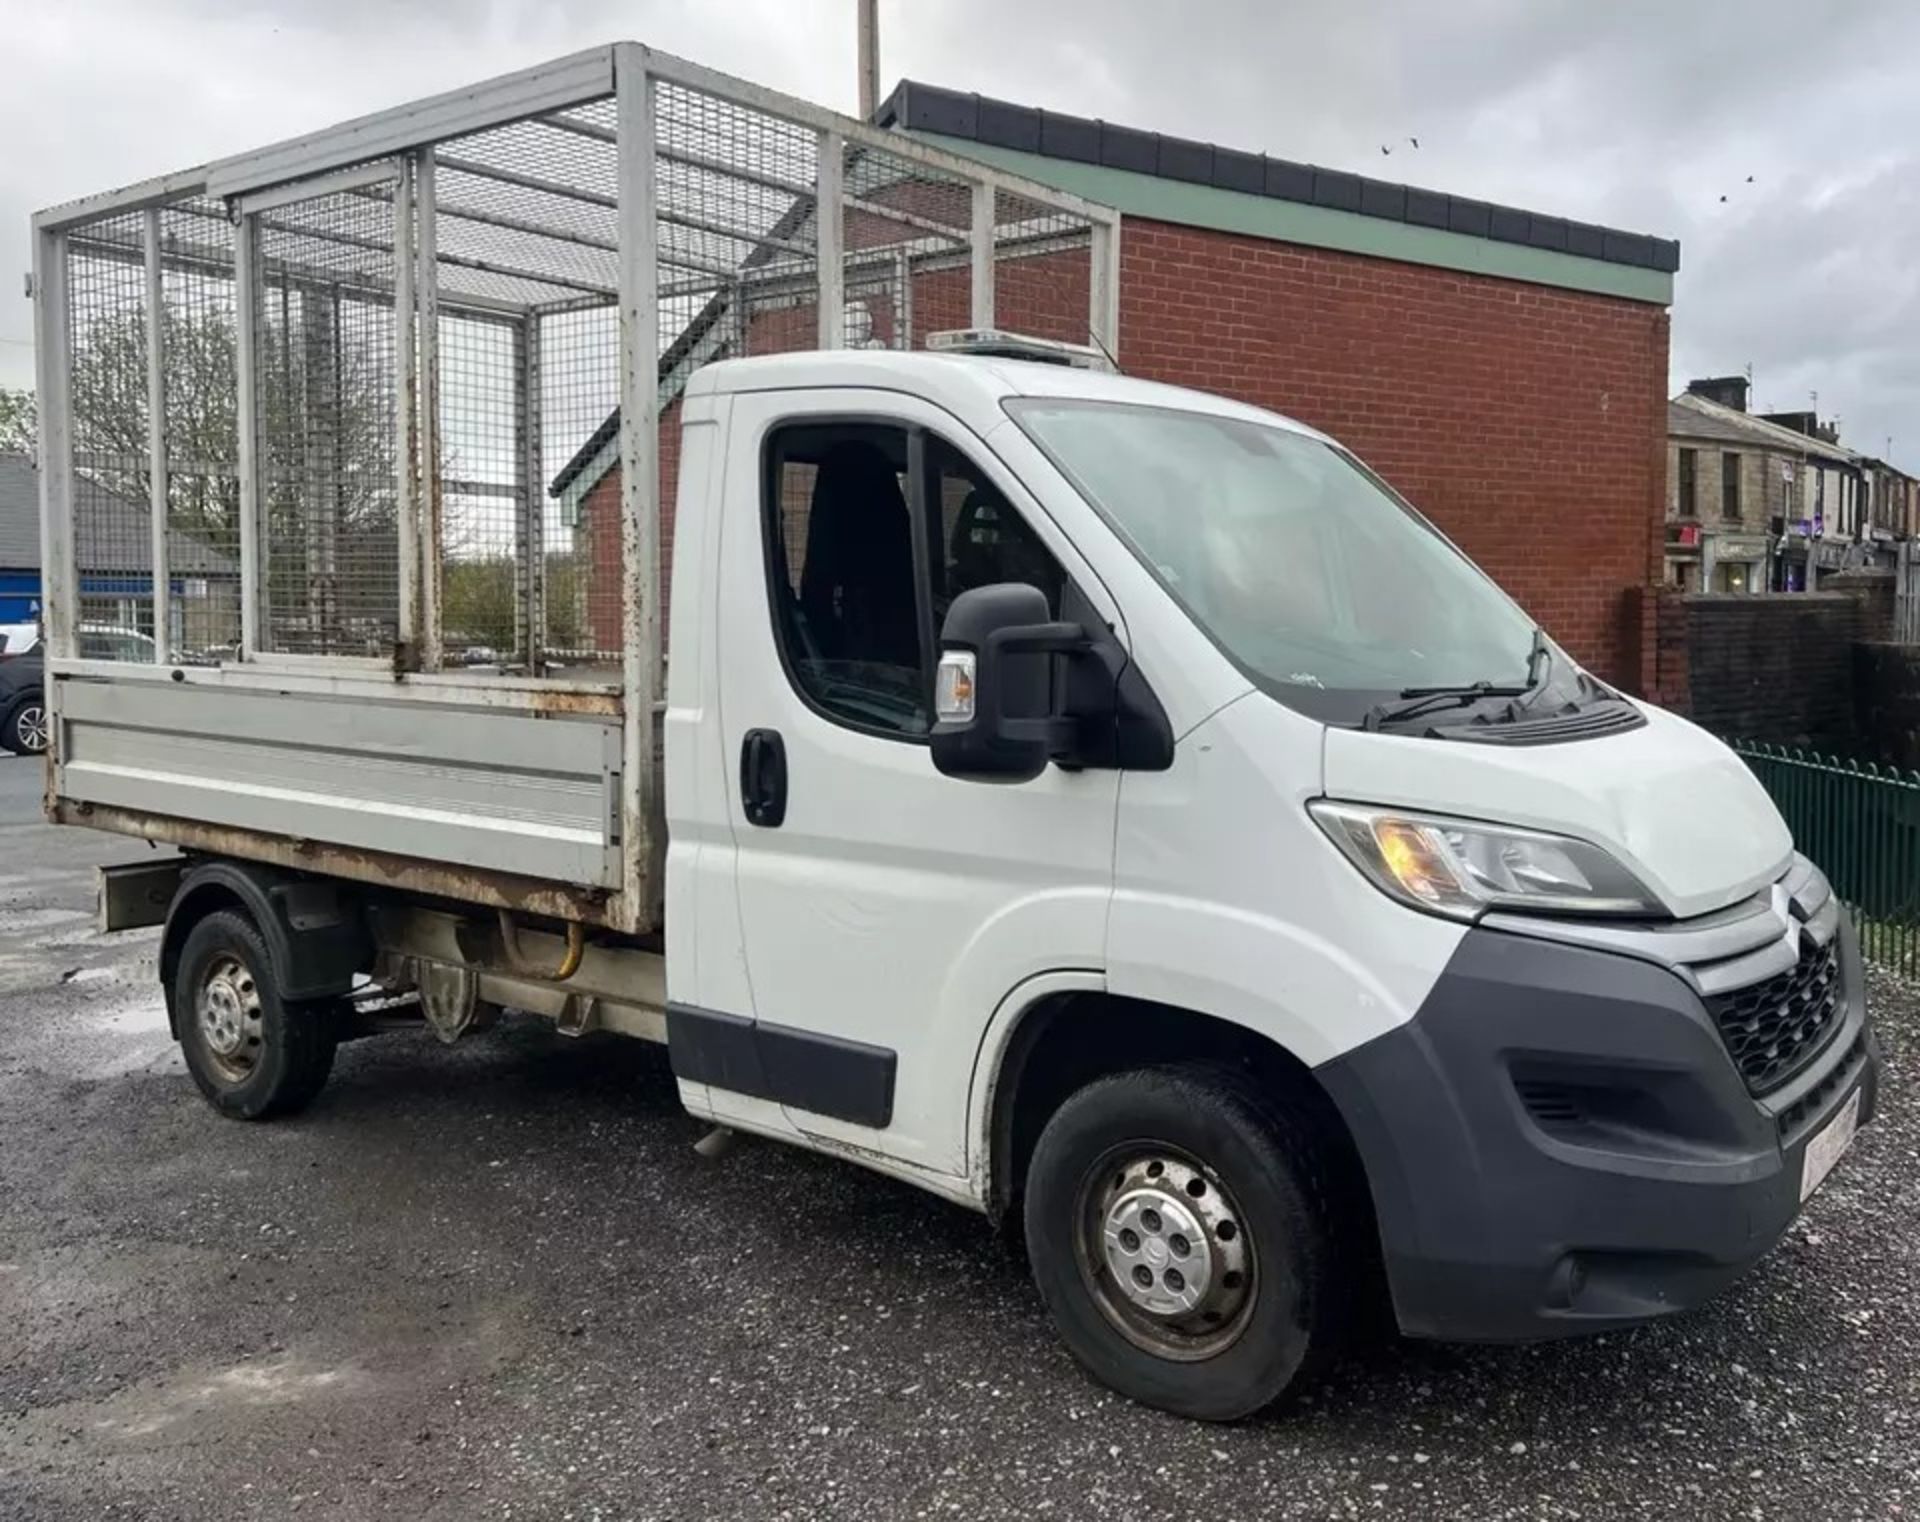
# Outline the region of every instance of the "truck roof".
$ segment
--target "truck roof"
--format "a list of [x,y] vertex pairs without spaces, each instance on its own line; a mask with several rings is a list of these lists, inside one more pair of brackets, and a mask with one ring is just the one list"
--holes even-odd
[[1089,368],[988,356],[879,349],[806,351],[718,361],[705,365],[688,380],[687,397],[757,391],[852,387],[907,392],[933,402],[984,432],[1004,418],[999,403],[1013,395],[1100,401],[1192,411],[1264,424],[1318,437],[1324,436],[1292,418],[1209,393]]

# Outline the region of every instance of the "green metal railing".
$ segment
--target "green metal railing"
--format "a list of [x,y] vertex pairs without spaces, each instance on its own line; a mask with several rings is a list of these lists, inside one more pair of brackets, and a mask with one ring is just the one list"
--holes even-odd
[[1769,792],[1793,833],[1796,846],[1825,872],[1836,892],[1854,913],[1865,956],[1908,977],[1920,970],[1920,773],[1770,744],[1736,743],[1734,747]]

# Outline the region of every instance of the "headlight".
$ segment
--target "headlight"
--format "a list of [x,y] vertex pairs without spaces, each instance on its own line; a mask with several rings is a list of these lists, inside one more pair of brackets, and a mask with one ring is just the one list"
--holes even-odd
[[1639,917],[1661,916],[1665,912],[1649,890],[1605,850],[1582,840],[1498,825],[1317,800],[1308,809],[1337,846],[1382,890],[1415,908],[1469,921],[1489,910]]

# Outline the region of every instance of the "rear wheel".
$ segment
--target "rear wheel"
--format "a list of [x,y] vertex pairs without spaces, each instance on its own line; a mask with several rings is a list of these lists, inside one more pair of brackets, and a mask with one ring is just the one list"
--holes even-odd
[[183,945],[174,982],[174,1006],[186,1064],[204,1095],[221,1113],[237,1119],[256,1120],[297,1112],[317,1095],[329,1075],[337,1042],[332,1005],[288,1004],[279,996],[268,949],[252,921],[238,911],[222,910],[207,916],[191,929]]
[[8,713],[0,730],[0,745],[17,754],[36,755],[46,752],[50,737],[50,725],[44,701],[39,695],[33,695],[17,703]]
[[1025,1190],[1026,1239],[1036,1281],[1067,1346],[1096,1377],[1133,1399],[1186,1416],[1229,1421],[1258,1411],[1311,1376],[1336,1349],[1348,1320],[1350,1264],[1341,1264],[1328,1183],[1328,1149],[1314,1127],[1236,1070],[1176,1066],[1124,1073],[1097,1080],[1071,1096],[1050,1119],[1035,1148]]

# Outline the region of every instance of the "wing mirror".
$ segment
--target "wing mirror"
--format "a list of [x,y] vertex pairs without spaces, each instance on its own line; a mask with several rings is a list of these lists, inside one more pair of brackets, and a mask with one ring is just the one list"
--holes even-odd
[[940,773],[957,778],[1019,782],[1035,779],[1054,757],[1071,753],[1079,723],[1064,713],[1067,659],[1087,651],[1090,643],[1081,624],[1052,620],[1045,595],[1034,586],[1003,583],[967,590],[954,599],[945,620],[936,672],[932,758]]

